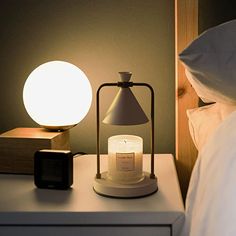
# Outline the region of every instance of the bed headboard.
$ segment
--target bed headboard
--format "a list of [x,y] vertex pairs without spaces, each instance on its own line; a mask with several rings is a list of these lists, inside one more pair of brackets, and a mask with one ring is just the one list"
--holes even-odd
[[198,97],[193,89],[187,80],[184,72],[184,68],[178,59],[178,55],[193,39],[197,37],[198,33],[198,0],[175,0],[175,71],[176,93],[176,159],[177,169],[179,177],[183,198],[185,199],[186,194],[191,173],[193,166],[197,157],[197,151],[191,139],[188,127],[188,120],[186,114],[187,109],[193,108],[198,106]]

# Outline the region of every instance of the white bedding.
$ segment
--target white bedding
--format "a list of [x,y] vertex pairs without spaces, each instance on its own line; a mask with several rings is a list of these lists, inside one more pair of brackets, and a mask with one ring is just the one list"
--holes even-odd
[[186,201],[186,219],[183,232],[183,236],[232,236],[236,235],[236,113],[235,111],[222,122],[209,139],[206,144],[200,152],[192,173],[190,184]]

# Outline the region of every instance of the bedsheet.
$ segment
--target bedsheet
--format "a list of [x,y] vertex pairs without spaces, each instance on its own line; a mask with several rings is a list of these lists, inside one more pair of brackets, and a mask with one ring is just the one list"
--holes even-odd
[[218,127],[201,151],[200,151],[192,173],[186,200],[186,219],[182,234],[184,236],[228,236],[236,235],[236,112],[232,112]]

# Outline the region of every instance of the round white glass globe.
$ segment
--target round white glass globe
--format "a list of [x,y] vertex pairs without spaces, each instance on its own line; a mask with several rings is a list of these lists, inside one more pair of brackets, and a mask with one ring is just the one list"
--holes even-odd
[[67,62],[61,61],[51,61],[41,65],[34,70],[32,72],[26,80],[23,91],[23,102],[28,113],[33,120],[40,125],[46,128],[54,130],[63,130],[72,127],[80,122],[87,114],[90,108],[92,100],[92,91],[90,83],[85,74],[76,66]]

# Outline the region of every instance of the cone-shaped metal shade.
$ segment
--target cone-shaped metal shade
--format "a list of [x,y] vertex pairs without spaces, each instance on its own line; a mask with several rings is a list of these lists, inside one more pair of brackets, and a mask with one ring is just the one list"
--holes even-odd
[[130,88],[120,88],[120,89],[114,100],[111,105],[106,114],[106,116],[104,120],[103,119],[103,123],[115,125],[135,125],[142,124],[148,122],[148,119],[143,110],[136,99]]

